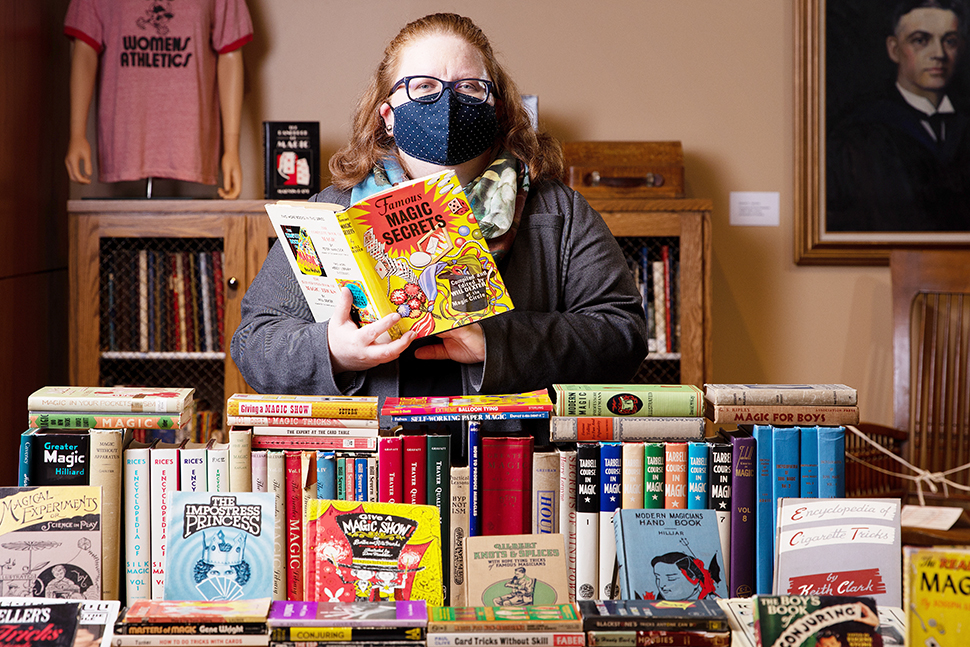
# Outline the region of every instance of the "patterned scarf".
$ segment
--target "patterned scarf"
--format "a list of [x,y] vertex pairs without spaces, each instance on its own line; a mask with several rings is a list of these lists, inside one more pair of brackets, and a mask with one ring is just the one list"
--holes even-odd
[[[472,180],[463,188],[491,253],[498,263],[511,247],[520,221],[530,184],[527,165],[520,162],[503,149],[481,175]],[[352,189],[351,202],[355,204],[371,195],[408,179],[403,170],[394,158],[386,158],[381,166],[375,166],[370,175]]]

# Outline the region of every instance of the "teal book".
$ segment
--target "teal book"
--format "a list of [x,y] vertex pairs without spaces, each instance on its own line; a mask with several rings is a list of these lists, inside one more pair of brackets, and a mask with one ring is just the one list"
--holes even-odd
[[818,478],[818,427],[814,426],[798,427],[800,439],[800,485],[799,496],[803,498],[817,498],[819,485]]
[[823,498],[845,498],[845,427],[837,427],[818,427],[818,458],[819,480],[818,497]]
[[664,442],[647,442],[644,446],[644,508],[663,509],[665,505],[664,485],[665,473],[665,455]]
[[713,510],[666,510],[620,509],[614,517],[613,523],[619,572],[620,600],[689,600],[725,598],[729,595],[716,515]]
[[346,461],[344,456],[337,456],[335,459],[335,468],[336,476],[335,480],[336,490],[336,495],[332,499],[339,500],[344,500],[346,497]]
[[703,509],[708,508],[709,487],[709,476],[710,446],[705,442],[688,442],[688,488],[687,509]]
[[336,464],[335,453],[332,451],[318,451],[317,456],[317,499],[334,499],[336,495]]
[[165,599],[186,601],[259,599],[273,597],[273,578],[275,503],[274,493],[244,492],[227,493],[176,491],[172,496],[169,511],[169,534],[166,555],[166,580],[164,590]]
[[753,425],[752,432],[756,446],[756,487],[755,538],[755,594],[770,594],[772,590],[772,567],[775,530],[774,521],[772,439],[772,427],[768,425]]

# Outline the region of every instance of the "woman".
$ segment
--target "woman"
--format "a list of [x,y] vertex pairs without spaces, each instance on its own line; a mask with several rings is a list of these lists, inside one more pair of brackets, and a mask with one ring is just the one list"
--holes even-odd
[[580,196],[559,182],[563,164],[561,150],[551,137],[535,132],[514,84],[496,60],[486,36],[468,19],[454,14],[434,14],[409,23],[388,45],[381,63],[357,107],[351,141],[330,160],[334,184],[311,200],[348,205],[401,180],[452,168],[465,189],[515,305],[515,310],[430,338],[415,340],[411,332],[392,342],[385,333],[400,317],[396,313],[359,329],[350,318],[351,293],[345,289],[330,321],[315,323],[279,244],[274,245],[242,303],[242,323],[232,338],[231,355],[250,385],[261,392],[395,396],[523,392],[562,382],[622,382],[632,377],[646,353],[646,326],[640,298],[618,245],[601,219]]

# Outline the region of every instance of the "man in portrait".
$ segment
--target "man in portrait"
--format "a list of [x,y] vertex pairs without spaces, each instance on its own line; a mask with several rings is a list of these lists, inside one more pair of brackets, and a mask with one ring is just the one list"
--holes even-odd
[[970,109],[951,90],[964,51],[968,19],[964,0],[904,0],[898,3],[887,24],[886,55],[895,65],[896,75],[879,96],[862,102],[829,128],[827,143],[827,230],[831,232],[861,232],[970,231]]

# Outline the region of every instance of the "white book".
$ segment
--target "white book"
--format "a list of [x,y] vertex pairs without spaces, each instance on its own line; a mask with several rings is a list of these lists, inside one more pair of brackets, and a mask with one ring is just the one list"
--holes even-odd
[[576,450],[559,450],[560,469],[559,498],[559,531],[564,537],[567,567],[567,578],[570,594],[570,602],[575,602],[576,577]]
[[89,485],[102,487],[102,600],[117,600],[121,598],[120,575],[122,530],[121,529],[124,463],[122,450],[125,438],[130,438],[132,434],[131,430],[113,429],[90,429],[90,470]]
[[[286,519],[285,498],[285,454],[281,451],[267,451],[267,491],[275,493],[275,519]],[[273,600],[283,600],[287,599],[285,561],[286,550],[285,523],[276,523],[274,529],[274,579],[273,586]]]
[[644,478],[644,442],[625,442],[622,448],[622,508],[644,508],[644,494],[643,490]]
[[244,429],[229,428],[229,490],[233,492],[241,492],[256,491],[253,486],[253,474],[251,440],[251,433]]
[[268,492],[267,469],[267,456],[268,450],[253,450],[251,453],[251,458],[252,474],[251,478],[252,482],[252,491],[257,492]]
[[533,455],[532,498],[532,534],[554,534],[559,532],[559,465],[560,459],[557,451],[536,451]]
[[222,443],[210,441],[205,449],[206,463],[206,485],[205,490],[211,492],[230,492],[230,486],[229,443]]
[[179,463],[179,449],[177,445],[166,443],[156,443],[149,451],[150,465],[149,469],[153,506],[151,521],[151,598],[157,600],[164,600],[166,553],[168,542],[168,511],[171,504],[171,495],[178,487]]
[[[210,279],[208,265],[208,252],[199,252],[199,258],[200,296],[202,311],[202,315],[204,348],[199,349],[206,351],[215,351],[213,339],[213,320],[211,308],[210,283]],[[202,346],[201,342],[198,346]]]
[[151,599],[151,513],[150,462],[149,448],[146,444],[133,442],[124,452],[124,471],[125,485],[124,489],[125,509],[125,532],[126,598],[129,603],[141,599]]
[[469,534],[470,476],[469,466],[452,466],[450,471],[451,481],[451,509],[449,546],[453,558],[451,562],[450,571],[446,576],[449,582],[450,606],[466,606],[464,592],[465,575],[464,540]]
[[179,454],[180,465],[179,480],[179,490],[186,491],[203,491],[207,489],[206,460],[206,446],[202,443],[187,441],[182,444]]

